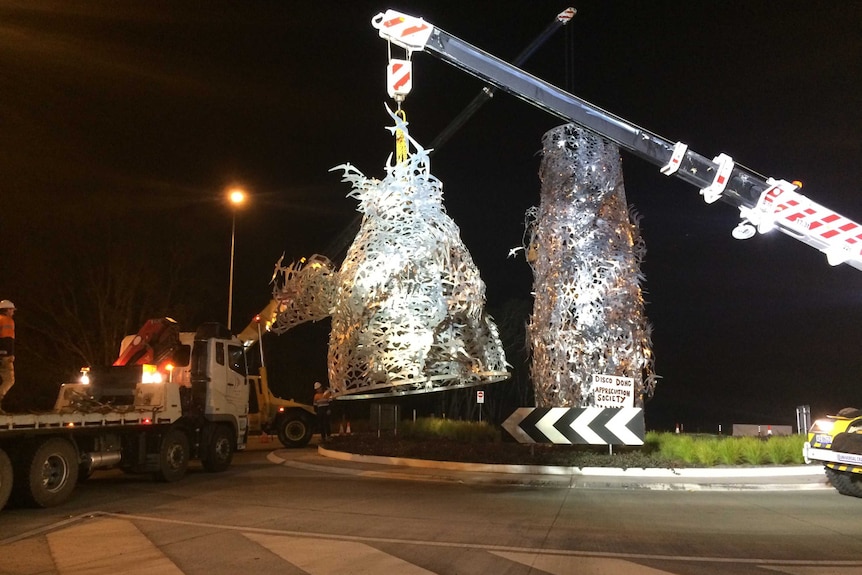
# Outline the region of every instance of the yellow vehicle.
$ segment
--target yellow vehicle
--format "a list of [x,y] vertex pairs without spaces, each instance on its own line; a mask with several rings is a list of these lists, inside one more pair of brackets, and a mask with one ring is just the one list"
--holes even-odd
[[276,435],[281,443],[286,447],[291,448],[303,447],[309,443],[315,427],[316,415],[313,406],[275,396],[270,390],[267,379],[266,368],[262,366],[258,376],[250,375],[248,379],[252,389],[249,398],[249,431]]
[[806,463],[820,462],[824,464],[827,477],[840,494],[862,498],[862,410],[854,408],[844,408],[835,415],[814,421],[808,433],[808,437],[803,449],[803,455]]
[[261,339],[267,331],[278,304],[273,299],[237,336],[247,351],[257,345],[260,358],[259,376],[249,375],[251,390],[249,398],[249,429],[251,433],[264,433],[276,435],[283,445],[290,448],[303,447],[309,443],[316,424],[316,415],[313,406],[289,399],[280,398],[272,393],[269,384]]

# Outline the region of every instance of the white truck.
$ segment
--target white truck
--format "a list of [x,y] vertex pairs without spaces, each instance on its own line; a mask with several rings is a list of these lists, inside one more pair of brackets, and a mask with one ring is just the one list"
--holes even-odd
[[[187,350],[192,349],[196,338],[196,332],[180,332],[176,322],[169,318],[155,318],[147,321],[137,334],[123,338],[118,359],[109,368],[94,368],[86,373],[90,385],[87,389],[91,400],[112,405],[120,403],[129,404],[134,397],[134,379],[124,374],[124,370],[137,369],[135,365],[151,363],[162,378],[184,387],[190,387],[193,380],[193,368]],[[235,370],[245,373],[248,384],[248,434],[269,434],[277,436],[283,445],[290,448],[303,447],[309,442],[313,432],[316,417],[314,408],[310,405],[276,396],[271,391],[263,353],[261,338],[268,329],[277,302],[272,301],[236,336],[247,355],[257,344],[260,357],[259,367],[249,354],[239,361],[240,351],[232,347],[231,361],[235,363]]]
[[[278,303],[273,300],[236,336],[247,354],[257,345],[260,361],[255,363],[250,356],[236,368],[247,374],[248,388],[248,426],[250,434],[267,434],[276,435],[285,447],[293,448],[306,446],[312,435],[316,419],[313,406],[274,395],[270,388],[261,339],[268,332]],[[172,382],[188,387],[192,381],[192,367],[184,350],[191,349],[196,337],[195,332],[180,332],[176,322],[169,318],[155,318],[147,321],[135,336],[126,336],[121,346],[119,357],[110,368],[89,374],[91,384],[95,383],[96,390],[91,389],[91,393],[97,392],[101,401],[124,401],[115,394],[127,395],[126,404],[131,400],[130,388],[127,382],[124,390],[116,390],[112,382],[118,375],[122,376],[122,366],[145,363],[156,365],[156,370]]]
[[[183,478],[191,459],[199,459],[204,469],[213,473],[229,468],[235,450],[245,448],[249,429],[249,396],[254,380],[247,375],[244,347],[239,339],[217,324],[203,324],[188,342],[163,346],[162,357],[154,357],[153,348],[144,338],[146,326],[125,349],[116,365],[102,373],[110,373],[101,384],[84,382],[62,384],[53,411],[44,413],[0,415],[0,510],[12,499],[19,504],[46,507],[60,504],[69,498],[78,481],[97,469],[117,467],[128,473],[148,473],[158,480],[172,482]],[[99,372],[84,374],[98,380]],[[173,364],[188,367],[171,371]]]

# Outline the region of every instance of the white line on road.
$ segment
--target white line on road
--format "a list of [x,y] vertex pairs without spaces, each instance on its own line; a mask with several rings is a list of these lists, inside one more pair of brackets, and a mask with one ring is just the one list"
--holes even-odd
[[660,570],[628,561],[610,558],[575,557],[554,555],[541,555],[534,553],[491,552],[499,557],[531,567],[553,575],[569,575],[573,573],[580,575],[605,575],[611,573],[623,573],[627,575],[675,575],[671,572]]
[[381,573],[396,573],[400,575],[435,575],[429,571],[363,543],[350,542],[331,539],[315,539],[246,533],[246,537],[264,547],[287,561],[312,575],[331,575],[347,573],[354,575],[375,575]]
[[114,575],[120,571],[125,575],[183,575],[182,571],[169,559],[130,521],[110,518],[101,518],[47,534],[47,539],[57,570],[63,575]]
[[[834,575],[837,570],[816,566],[784,566],[780,567],[774,566],[761,566],[761,568],[789,575]],[[862,575],[862,567],[856,567],[847,569],[843,568],[839,571],[841,575]]]
[[[720,565],[737,564],[752,565],[794,575],[823,575],[835,573],[838,568],[846,575],[862,575],[862,560],[806,560],[739,557],[709,557],[658,555],[637,553],[618,553],[556,549],[542,549],[474,543],[433,541],[378,537],[370,537],[261,528],[245,526],[160,518],[141,515],[93,512],[77,517],[81,522],[101,518],[114,518],[121,521],[144,521],[165,524],[211,528],[242,533],[247,536],[251,534],[284,536],[308,539],[323,539],[345,542],[366,543],[370,545],[382,543],[394,543],[443,548],[475,549],[495,553],[518,553],[542,556],[546,555],[575,558],[617,559],[631,561],[690,562]],[[105,524],[99,523],[104,526],[86,544],[98,539],[115,553],[117,545],[112,538],[115,532],[104,528]],[[71,518],[40,530],[50,538],[59,525],[66,526],[77,518]],[[172,571],[158,571],[160,575]],[[34,529],[30,536],[38,535]]]

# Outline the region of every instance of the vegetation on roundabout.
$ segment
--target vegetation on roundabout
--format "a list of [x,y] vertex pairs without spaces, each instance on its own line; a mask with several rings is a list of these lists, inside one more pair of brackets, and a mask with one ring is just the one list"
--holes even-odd
[[567,466],[572,467],[670,468],[691,467],[785,465],[803,463],[802,448],[806,436],[737,437],[697,434],[682,434],[652,431],[646,433],[644,446],[614,446],[611,450],[606,446],[519,444],[508,438],[507,434],[494,424],[434,418],[420,418],[415,421],[400,422],[397,431],[370,431],[363,422],[357,422],[359,430],[348,435],[343,433],[333,437],[325,448],[354,454],[476,463]]

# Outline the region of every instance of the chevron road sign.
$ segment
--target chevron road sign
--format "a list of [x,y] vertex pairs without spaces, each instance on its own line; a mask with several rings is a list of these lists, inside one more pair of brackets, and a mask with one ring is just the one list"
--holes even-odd
[[595,445],[644,445],[645,426],[642,408],[610,408],[588,407],[586,408],[518,408],[503,422],[502,427],[520,443],[586,444]]

